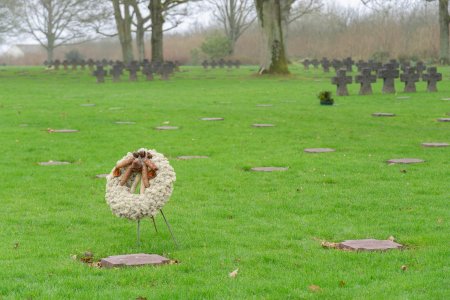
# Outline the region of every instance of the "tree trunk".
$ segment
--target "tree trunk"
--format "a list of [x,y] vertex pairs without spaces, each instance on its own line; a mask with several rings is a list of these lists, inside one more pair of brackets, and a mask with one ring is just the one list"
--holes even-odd
[[163,49],[163,23],[164,25],[163,10],[161,0],[150,0],[149,8],[151,16],[152,26],[151,42],[152,58],[152,62],[164,62]]
[[122,15],[122,11],[120,5],[119,0],[113,0],[114,11],[114,15],[118,32],[120,44],[121,44],[122,55],[124,63],[128,64],[134,59],[132,42],[132,34],[131,27],[132,19],[130,13],[130,5],[127,1],[123,1],[124,6],[123,11],[123,18]]
[[439,0],[439,16],[440,38],[440,60],[441,64],[447,65],[449,62],[449,23],[450,19],[448,11],[448,0]]
[[145,58],[145,44],[144,40],[145,36],[145,32],[143,28],[141,27],[137,27],[136,30],[136,44],[138,52],[138,59],[141,63]]
[[260,73],[279,74],[289,74],[287,56],[285,46],[285,37],[287,25],[287,21],[290,5],[290,0],[254,0],[263,37],[263,57],[261,63]]

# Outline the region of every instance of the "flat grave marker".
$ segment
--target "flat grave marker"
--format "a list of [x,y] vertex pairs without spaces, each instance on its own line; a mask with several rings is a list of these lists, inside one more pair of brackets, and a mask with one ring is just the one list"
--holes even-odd
[[258,104],[255,106],[260,107],[271,107],[274,105],[270,104]]
[[178,130],[179,128],[180,127],[172,126],[159,126],[154,129],[159,130]]
[[130,121],[116,121],[115,124],[124,125],[131,125],[136,124],[136,122]]
[[308,148],[304,149],[304,152],[309,153],[320,153],[335,152],[336,150],[332,148]]
[[206,156],[201,156],[197,155],[193,155],[191,156],[179,156],[176,158],[180,160],[184,160],[201,159],[206,159],[210,157]]
[[217,117],[204,117],[206,118],[201,118],[202,121],[223,121],[224,119],[225,118]]
[[124,255],[110,256],[101,260],[101,266],[105,268],[132,266],[158,265],[166,264],[170,262],[169,259],[159,255],[153,254],[146,254],[140,253],[138,254],[132,254]]
[[377,113],[372,113],[372,116],[379,117],[392,117],[397,116],[393,113],[389,113],[379,112],[375,112]]
[[86,103],[84,104],[80,104],[80,106],[85,107],[93,107],[97,105],[93,103]]
[[70,162],[60,161],[55,161],[51,160],[47,162],[39,162],[38,164],[42,166],[50,166],[63,165],[67,165],[71,164]]
[[391,159],[387,161],[386,162],[390,164],[410,164],[421,163],[425,162],[424,160],[415,158],[401,158],[397,159]]
[[378,251],[383,250],[400,249],[404,246],[402,245],[390,240],[385,240],[365,239],[360,240],[347,240],[338,244],[338,248],[342,249],[358,251]]
[[250,170],[254,172],[274,172],[287,171],[288,169],[288,167],[254,167],[250,169]]
[[272,124],[252,124],[253,127],[258,128],[262,128],[273,127],[276,125]]
[[79,130],[73,129],[49,129],[51,128],[47,129],[48,133],[74,133],[79,132]]
[[437,121],[440,122],[450,122],[450,118],[438,118]]
[[421,144],[424,147],[448,147],[449,145],[448,143],[444,143],[432,142],[426,142]]

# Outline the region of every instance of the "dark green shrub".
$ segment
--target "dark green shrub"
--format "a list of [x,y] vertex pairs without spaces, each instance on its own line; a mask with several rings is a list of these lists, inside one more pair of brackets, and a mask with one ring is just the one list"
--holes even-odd
[[333,105],[334,103],[334,99],[330,96],[332,95],[330,91],[321,91],[318,96],[321,105]]

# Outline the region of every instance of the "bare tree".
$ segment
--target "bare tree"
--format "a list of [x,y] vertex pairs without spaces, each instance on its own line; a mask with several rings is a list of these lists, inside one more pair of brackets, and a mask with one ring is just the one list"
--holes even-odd
[[[151,39],[152,61],[164,61],[163,46],[163,32],[174,28],[180,24],[182,20],[182,17],[186,16],[188,12],[187,4],[196,0],[150,0],[148,7],[150,11],[151,19]],[[164,28],[166,22],[169,22],[169,27]]]
[[133,25],[135,26],[136,40],[136,44],[138,52],[138,58],[141,62],[145,57],[145,34],[151,27],[150,17],[151,17],[149,10],[144,15],[143,11],[149,8],[142,4],[147,1],[140,0],[142,1],[136,0],[131,0],[131,4],[133,8],[134,12]]
[[131,0],[110,0],[112,3],[115,22],[118,36],[121,47],[123,61],[126,63],[130,63],[134,58],[132,41],[133,43],[132,30],[132,5]]
[[[449,45],[449,36],[450,32],[449,31],[450,18],[449,11],[449,0],[439,0],[439,18],[440,40],[440,62],[443,64],[449,64],[450,60]],[[432,2],[437,0],[425,0],[428,2]]]
[[[255,5],[257,12],[259,22],[263,35],[263,56],[260,69],[260,73],[281,74],[289,74],[286,50],[287,28],[289,22],[306,14],[311,7],[321,6],[321,0],[305,0],[296,2],[296,0],[255,0]],[[301,7],[306,8],[305,13],[302,13]]]
[[208,0],[209,4],[214,8],[213,15],[218,23],[223,27],[225,35],[228,39],[230,46],[230,54],[233,54],[236,42],[239,38],[249,27],[254,21],[256,17],[252,0]]
[[56,47],[70,43],[80,42],[89,38],[85,28],[85,23],[89,21],[87,16],[92,16],[88,13],[95,7],[95,2],[88,0],[21,0],[17,1],[21,8],[17,11],[23,23],[23,27],[24,31],[33,37],[40,45],[47,50],[47,60],[53,60],[53,54]]
[[17,24],[16,19],[14,16],[15,6],[15,2],[11,0],[4,0],[0,2],[0,35],[7,34],[11,34],[16,28]]

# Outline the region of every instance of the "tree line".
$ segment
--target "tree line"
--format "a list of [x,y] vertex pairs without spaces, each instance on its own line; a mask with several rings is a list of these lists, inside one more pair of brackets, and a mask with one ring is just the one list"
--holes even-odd
[[[211,10],[214,20],[223,32],[228,42],[229,54],[233,53],[237,40],[255,23],[262,33],[263,44],[259,47],[263,53],[260,63],[260,73],[288,73],[288,63],[287,44],[292,37],[288,29],[309,15],[322,12],[324,7],[323,0],[106,0],[102,1],[88,0],[0,0],[0,36],[24,33],[36,40],[47,51],[47,60],[53,60],[55,49],[63,45],[80,43],[96,39],[102,36],[115,37],[120,42],[123,62],[129,62],[136,59],[142,61],[145,53],[145,36],[150,33],[151,61],[164,61],[163,45],[165,32],[176,27],[184,21],[194,18],[193,14],[199,11]],[[390,13],[394,8],[401,13],[403,7],[406,11],[414,3],[435,2],[438,10],[440,34],[440,47],[439,58],[442,63],[449,63],[449,23],[448,0],[361,0],[369,9],[377,12],[381,15]],[[133,50],[137,48],[137,58]]]

